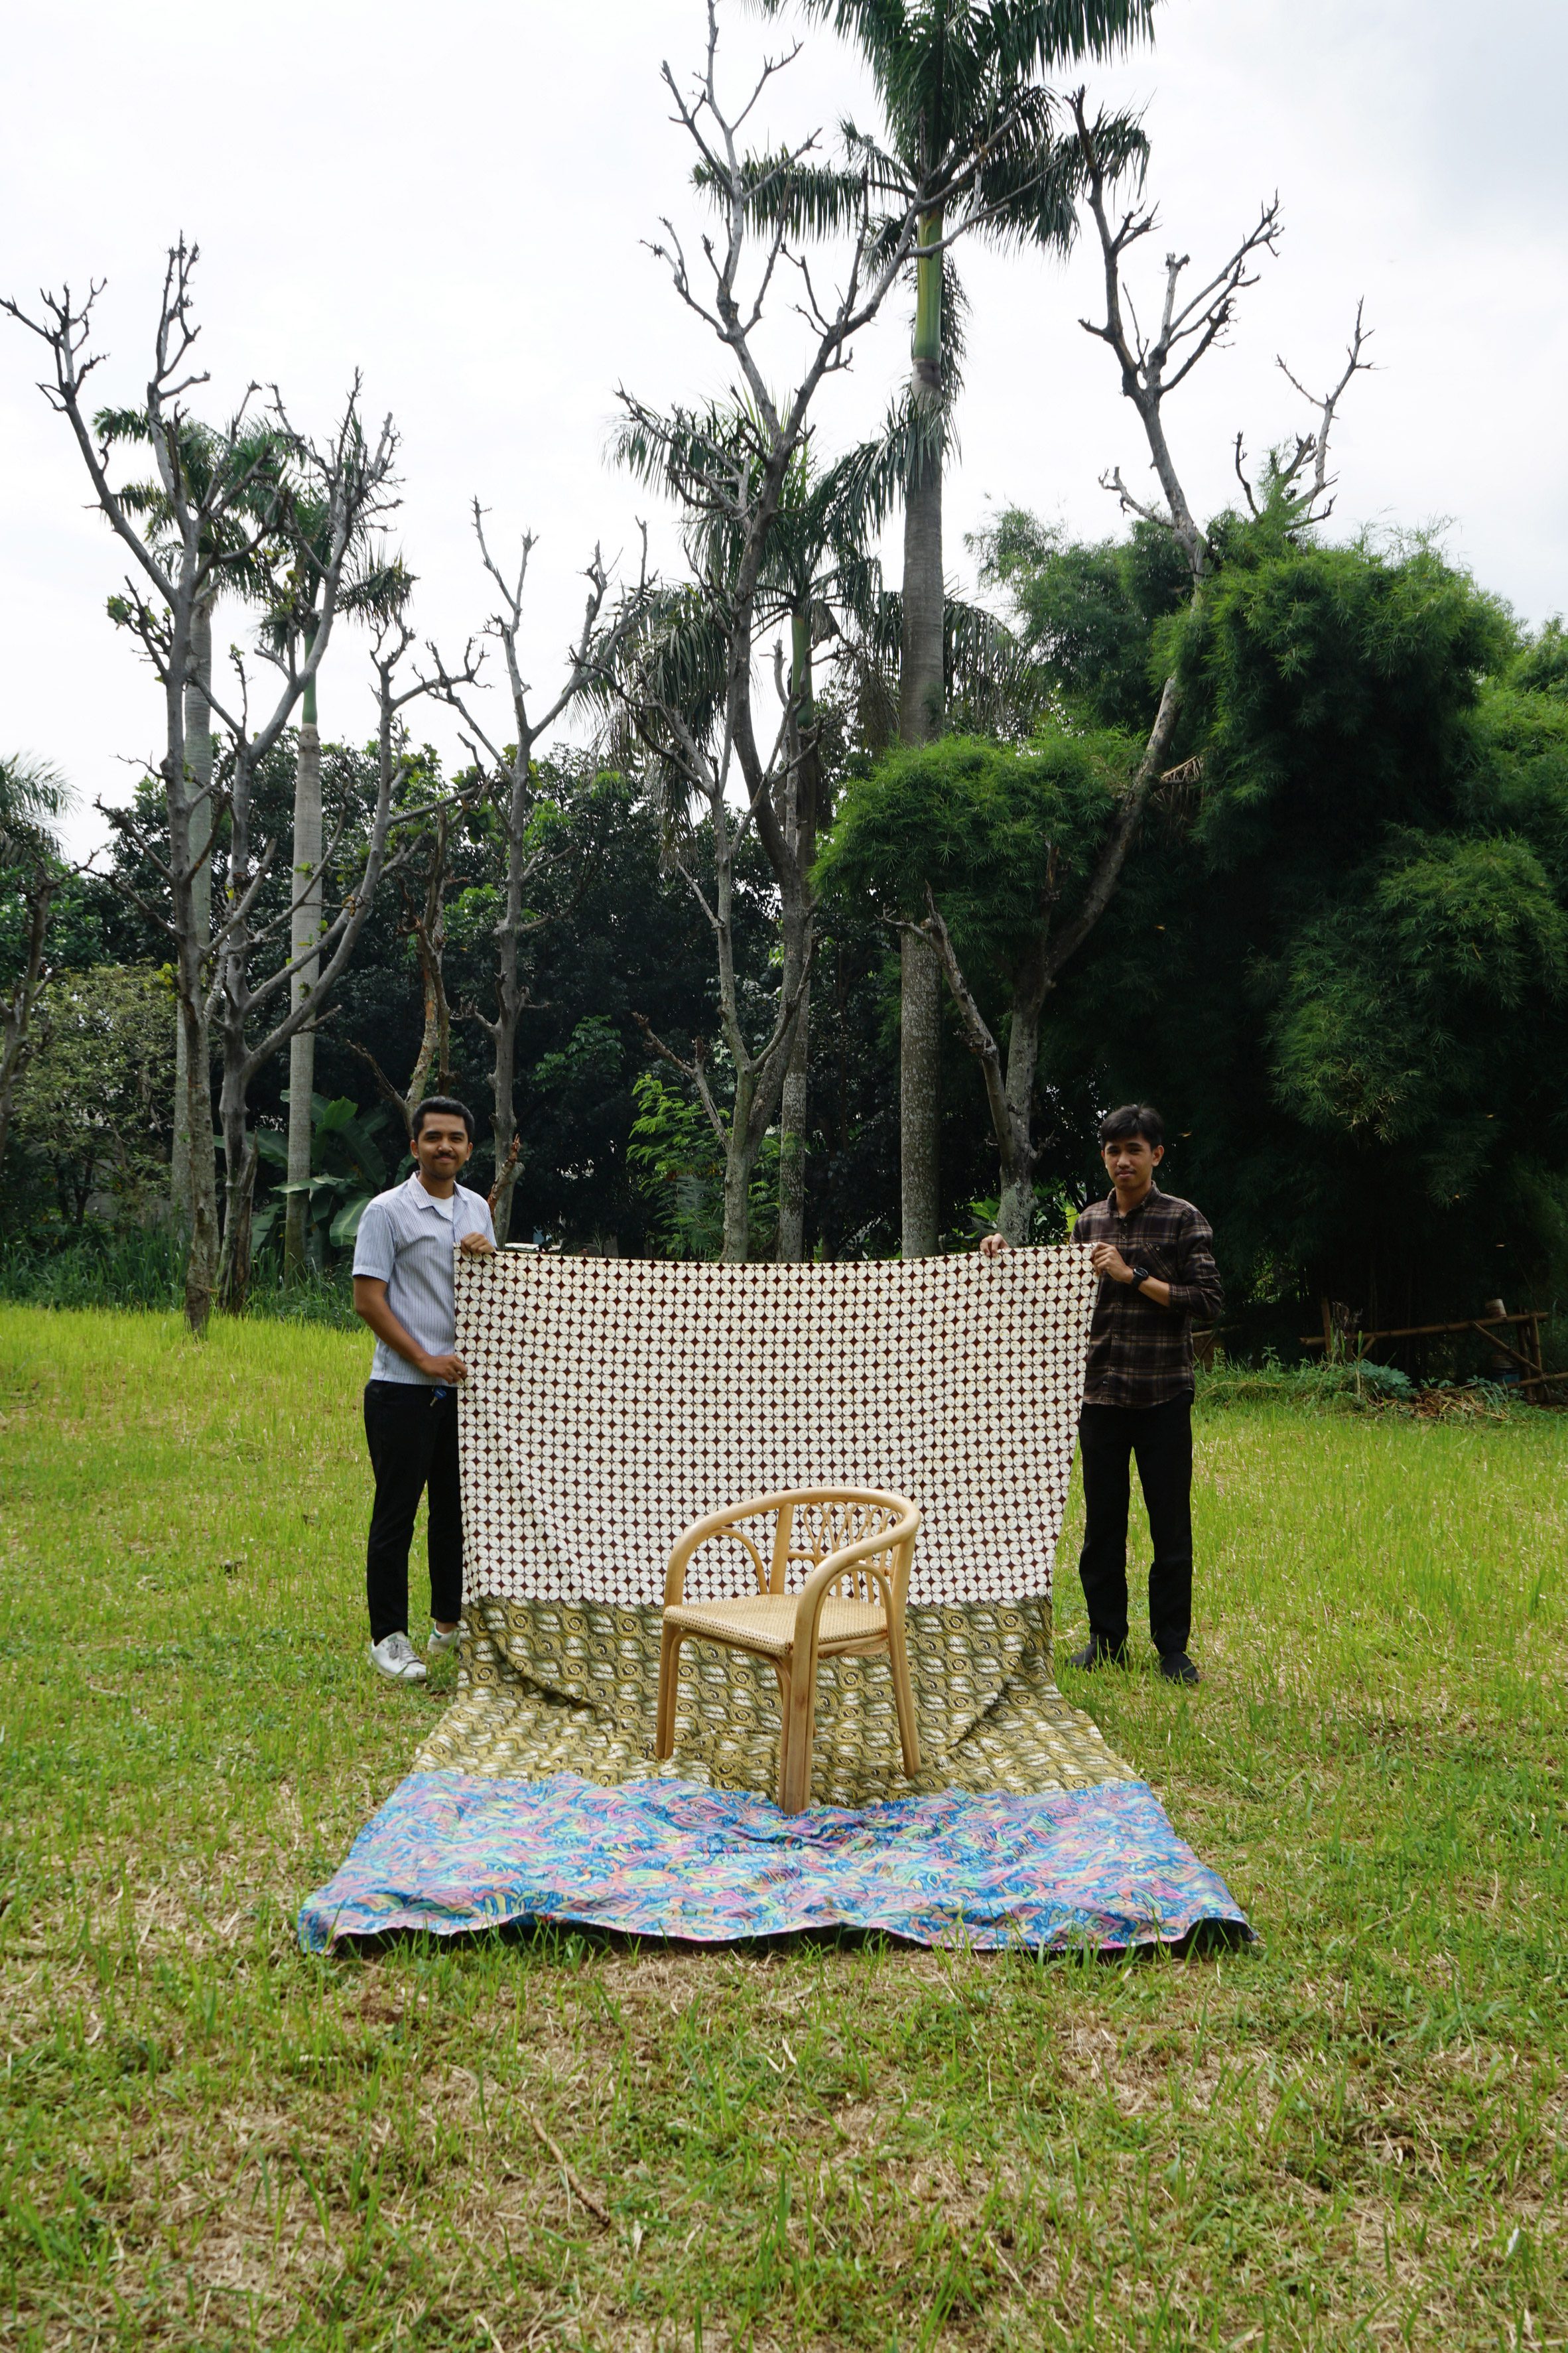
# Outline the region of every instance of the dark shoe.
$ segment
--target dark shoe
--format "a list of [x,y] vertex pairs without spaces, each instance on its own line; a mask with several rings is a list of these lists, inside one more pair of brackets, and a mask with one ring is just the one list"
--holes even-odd
[[1201,1681],[1199,1671],[1184,1651],[1161,1654],[1159,1664],[1162,1676],[1168,1681],[1188,1686],[1196,1686]]
[[1069,1655],[1068,1664],[1080,1672],[1092,1672],[1106,1664],[1126,1666],[1128,1656],[1125,1645],[1117,1648],[1103,1637],[1094,1636],[1087,1645],[1078,1651]]

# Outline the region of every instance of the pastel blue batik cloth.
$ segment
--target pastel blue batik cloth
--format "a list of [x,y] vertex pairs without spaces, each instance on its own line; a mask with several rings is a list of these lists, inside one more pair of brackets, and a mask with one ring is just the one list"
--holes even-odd
[[532,1781],[426,1770],[408,1776],[361,1833],[341,1869],[303,1904],[298,1927],[305,1949],[323,1952],[339,1937],[418,1928],[442,1935],[545,1919],[706,1943],[834,1926],[884,1931],[926,1946],[1112,1950],[1180,1939],[1204,1922],[1251,1933],[1226,1885],[1178,1838],[1153,1791],[1140,1780],[1034,1796],[956,1791],[787,1815],[760,1796],[653,1778],[602,1788],[572,1772]]

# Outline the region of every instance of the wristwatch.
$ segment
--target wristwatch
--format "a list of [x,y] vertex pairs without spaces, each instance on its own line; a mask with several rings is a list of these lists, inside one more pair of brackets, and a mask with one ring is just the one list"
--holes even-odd
[[1152,1279],[1152,1271],[1141,1265],[1133,1267],[1130,1287],[1134,1293],[1140,1292],[1143,1284]]

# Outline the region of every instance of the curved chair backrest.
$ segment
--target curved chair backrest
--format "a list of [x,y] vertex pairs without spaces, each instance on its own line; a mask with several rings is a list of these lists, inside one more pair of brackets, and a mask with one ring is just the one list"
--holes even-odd
[[810,1573],[830,1556],[871,1537],[883,1536],[886,1544],[848,1562],[832,1589],[847,1599],[872,1600],[885,1578],[902,1600],[920,1519],[917,1508],[902,1497],[876,1489],[813,1488],[781,1495],[768,1589],[779,1593],[787,1589],[789,1564],[802,1563]]

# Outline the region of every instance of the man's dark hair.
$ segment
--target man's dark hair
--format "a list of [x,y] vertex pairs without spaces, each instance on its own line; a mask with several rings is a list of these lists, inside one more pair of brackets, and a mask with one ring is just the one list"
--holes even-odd
[[423,1122],[427,1115],[439,1114],[461,1118],[469,1141],[473,1142],[475,1131],[473,1114],[465,1104],[454,1098],[443,1094],[425,1097],[414,1109],[410,1117],[410,1138],[416,1138],[420,1133]]
[[1165,1139],[1162,1116],[1152,1105],[1134,1103],[1121,1106],[1106,1114],[1100,1123],[1098,1133],[1101,1147],[1134,1137],[1142,1137],[1153,1148],[1162,1147]]

